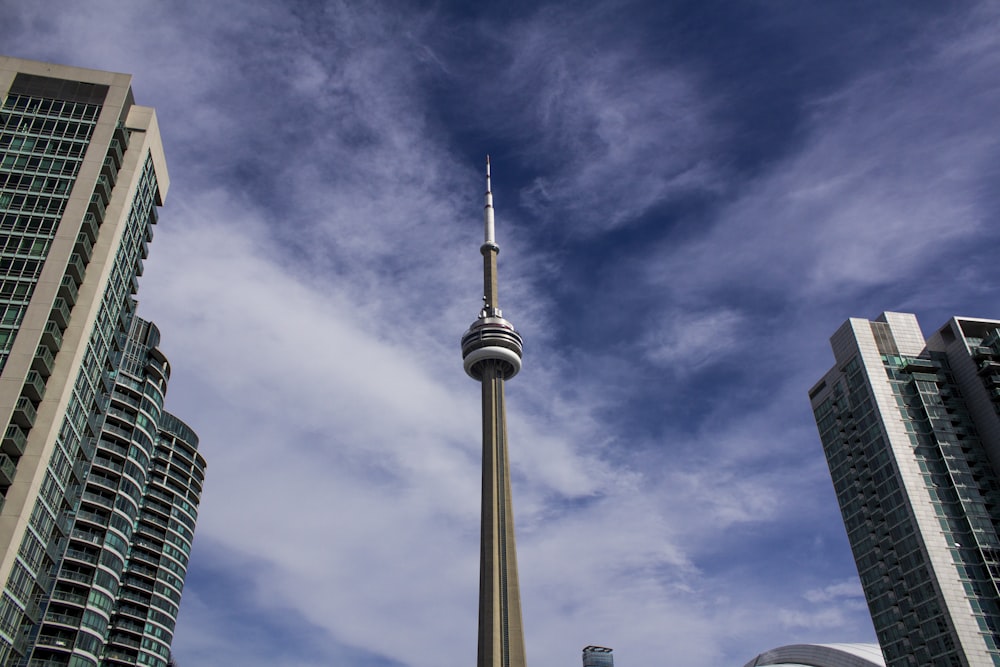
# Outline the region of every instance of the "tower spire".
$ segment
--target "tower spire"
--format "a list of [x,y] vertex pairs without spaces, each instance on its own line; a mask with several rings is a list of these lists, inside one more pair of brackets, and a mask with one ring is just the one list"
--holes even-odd
[[484,243],[496,245],[495,239],[494,218],[494,213],[491,186],[490,163],[489,155],[487,153],[486,160],[486,186],[484,215],[485,229],[485,236]]
[[480,250],[484,260],[484,308],[462,338],[464,369],[469,376],[481,383],[482,405],[483,451],[481,517],[479,621],[477,667],[525,667],[525,658],[511,496],[504,391],[505,381],[515,376],[521,368],[522,340],[511,323],[504,319],[497,305],[497,258],[499,248],[495,240],[489,157],[487,156],[486,172],[487,182],[485,201],[485,240]]

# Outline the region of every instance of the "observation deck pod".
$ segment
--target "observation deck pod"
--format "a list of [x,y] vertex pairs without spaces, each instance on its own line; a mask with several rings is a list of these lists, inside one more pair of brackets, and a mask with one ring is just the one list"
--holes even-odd
[[521,370],[522,338],[514,329],[512,324],[503,318],[496,316],[483,316],[474,322],[463,336],[461,341],[465,372],[474,379],[482,381],[484,364],[489,361],[495,361],[505,381],[513,377]]

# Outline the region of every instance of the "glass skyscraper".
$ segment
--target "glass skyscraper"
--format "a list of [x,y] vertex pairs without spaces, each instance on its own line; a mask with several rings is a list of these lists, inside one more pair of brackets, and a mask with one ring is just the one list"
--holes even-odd
[[157,347],[159,335],[154,326],[135,317],[137,281],[169,182],[154,110],[134,104],[130,76],[0,57],[0,419],[5,425],[0,446],[0,665],[79,666],[137,664],[166,666],[205,468],[192,430],[161,409],[170,367]]
[[591,645],[583,648],[582,653],[582,667],[614,667],[613,650],[609,648]]
[[1000,481],[997,471],[1000,460],[1000,321],[955,317],[926,341],[913,314],[885,313],[874,321],[850,319],[830,338],[837,364],[810,390],[810,398],[850,542],[880,645],[888,666],[963,666],[1000,665]]

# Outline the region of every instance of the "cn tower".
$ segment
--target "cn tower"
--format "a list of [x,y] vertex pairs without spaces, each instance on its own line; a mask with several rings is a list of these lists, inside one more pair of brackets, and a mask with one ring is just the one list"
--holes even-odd
[[522,339],[498,308],[497,259],[499,251],[495,238],[489,156],[486,158],[485,228],[484,241],[480,249],[484,262],[484,305],[477,318],[461,339],[465,373],[481,383],[482,398],[483,450],[481,517],[480,586],[477,667],[525,667],[525,659],[510,485],[504,391],[504,382],[517,374],[521,367]]

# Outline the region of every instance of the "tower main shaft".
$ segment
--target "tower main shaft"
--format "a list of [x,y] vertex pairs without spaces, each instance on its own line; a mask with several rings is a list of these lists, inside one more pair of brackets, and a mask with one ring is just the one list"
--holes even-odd
[[521,615],[508,456],[506,420],[504,400],[504,382],[518,373],[521,365],[522,339],[497,307],[497,256],[500,250],[495,241],[489,160],[487,156],[487,185],[485,211],[485,239],[481,249],[484,260],[484,307],[462,339],[464,366],[467,373],[480,382],[482,391],[483,447],[479,616],[477,667],[524,667],[526,663]]

